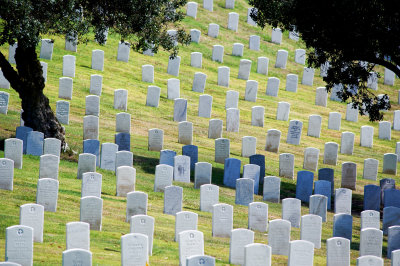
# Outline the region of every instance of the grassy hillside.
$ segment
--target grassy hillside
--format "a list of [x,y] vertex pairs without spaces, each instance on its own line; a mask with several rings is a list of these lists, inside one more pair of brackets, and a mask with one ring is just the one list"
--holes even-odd
[[[330,141],[340,143],[341,132],[350,131],[356,134],[354,152],[352,156],[340,154],[335,168],[335,188],[340,187],[341,163],[349,161],[357,163],[357,189],[353,193],[353,236],[351,255],[353,265],[358,255],[360,224],[360,213],[362,206],[364,185],[379,183],[362,179],[363,160],[367,158],[374,158],[380,161],[378,178],[391,177],[400,183],[400,178],[381,174],[383,154],[395,151],[396,142],[400,140],[400,131],[392,131],[392,141],[378,139],[378,123],[370,123],[367,117],[359,117],[359,123],[345,121],[346,104],[328,101],[328,107],[314,106],[315,88],[324,85],[317,69],[312,87],[299,84],[298,93],[285,92],[286,74],[298,74],[301,81],[303,66],[294,62],[294,50],[305,46],[301,43],[290,40],[286,31],[281,45],[270,43],[271,28],[263,30],[246,24],[248,3],[244,0],[236,0],[235,10],[225,9],[225,0],[214,0],[214,12],[210,13],[202,8],[202,1],[196,0],[199,4],[197,19],[186,17],[182,24],[187,30],[200,29],[202,34],[200,43],[180,48],[181,63],[180,70],[181,98],[188,99],[188,121],[194,122],[194,145],[199,145],[199,160],[213,163],[212,183],[222,185],[223,165],[214,162],[214,140],[207,137],[209,119],[197,117],[199,94],[191,90],[194,73],[199,71],[208,74],[205,93],[213,96],[212,118],[222,119],[225,125],[225,95],[227,90],[239,90],[240,133],[223,132],[223,136],[231,140],[231,157],[242,159],[242,165],[247,164],[249,159],[240,157],[242,136],[257,136],[257,153],[266,155],[266,175],[278,176],[279,154],[264,151],[267,130],[274,128],[282,131],[280,153],[288,152],[295,154],[295,174],[302,169],[304,148],[313,147],[320,149],[319,168],[332,166],[323,164],[324,143]],[[79,153],[83,151],[82,143],[85,96],[89,95],[90,74],[103,74],[103,89],[100,102],[100,142],[114,142],[115,118],[120,111],[113,109],[114,89],[128,89],[128,111],[132,116],[131,139],[131,150],[134,154],[134,166],[137,171],[136,189],[149,194],[148,214],[156,219],[153,254],[150,258],[150,265],[178,265],[178,243],[173,241],[175,217],[163,214],[163,193],[153,193],[154,173],[160,153],[147,151],[147,133],[150,128],[164,129],[164,149],[172,149],[181,154],[182,144],[178,143],[178,124],[173,121],[173,101],[167,99],[167,80],[174,77],[167,74],[168,53],[161,51],[153,57],[147,56],[131,51],[129,63],[116,61],[119,36],[110,34],[106,46],[101,46],[93,41],[85,45],[79,45],[77,54],[64,50],[64,38],[55,36],[42,36],[55,39],[53,60],[43,60],[48,63],[48,77],[45,92],[54,111],[58,97],[58,81],[62,74],[62,56],[69,54],[76,55],[76,76],[74,80],[73,98],[70,102],[70,124],[65,126],[67,142],[71,148]],[[81,181],[76,179],[78,156],[63,155],[60,165],[58,208],[56,213],[45,212],[44,242],[34,244],[34,265],[60,265],[62,252],[65,248],[65,223],[79,220],[79,208]],[[120,237],[129,232],[129,224],[125,222],[126,199],[115,195],[115,173],[97,168],[103,176],[102,196],[103,200],[103,224],[101,232],[91,231],[91,247],[94,265],[120,265]],[[5,228],[19,223],[19,205],[35,202],[37,181],[39,174],[39,157],[25,156],[23,170],[15,169],[14,191],[0,191],[1,202],[0,207],[0,261],[4,260]],[[229,239],[211,237],[211,214],[199,211],[200,191],[193,188],[193,184],[173,183],[184,188],[183,210],[193,211],[199,214],[198,230],[204,232],[205,244],[205,254],[216,257],[218,264],[229,264]],[[304,121],[300,146],[285,144],[289,121],[275,121],[277,105],[281,100],[291,103],[290,118]],[[19,124],[20,100],[14,90],[7,90],[11,94],[8,115],[0,115],[0,140],[15,136],[15,129]],[[145,106],[148,83],[141,82],[141,66],[147,64],[155,65],[155,85],[161,87],[161,96],[159,108]],[[241,58],[253,61],[250,78],[259,82],[258,98],[256,103],[244,101],[246,81],[237,79],[239,63]],[[235,205],[235,190],[220,187],[220,202],[234,205],[234,228],[247,228],[247,207]],[[327,222],[323,224],[322,247],[315,251],[315,265],[325,265],[326,240],[332,236],[333,213],[329,212]],[[393,109],[385,114],[385,120],[393,121],[393,111],[400,108],[397,102],[398,79],[394,87],[384,85],[381,77],[378,93],[388,93]],[[314,113],[322,116],[321,138],[307,137],[308,117]],[[375,130],[373,148],[360,147],[360,128],[363,124],[373,126]],[[265,106],[265,128],[251,127],[251,107],[257,105]],[[95,49],[105,50],[104,72],[91,70],[91,52]],[[230,88],[217,86],[217,70],[219,66],[230,66]],[[281,81],[278,97],[265,96],[267,77],[276,77]],[[327,130],[329,112],[339,112],[343,115],[341,131]],[[295,180],[282,179],[281,198],[295,197]],[[289,50],[289,57],[286,69],[274,69],[278,49]],[[268,76],[255,73],[258,56],[265,56],[270,59]],[[227,29],[228,13],[233,11],[240,14],[240,23],[238,33]],[[216,44],[224,45],[224,64],[211,61],[212,47]],[[203,68],[199,69],[190,66],[190,52],[203,52]],[[248,50],[249,35],[261,35],[261,51]],[[269,220],[281,218],[281,204],[269,203]],[[220,33],[217,40],[206,35],[209,22],[220,24]],[[244,57],[231,56],[232,46],[236,42],[245,44]],[[255,232],[255,242],[267,244],[267,233]],[[286,264],[287,257],[273,255],[273,266]],[[300,230],[292,227],[291,240],[300,239]],[[303,205],[301,215],[308,214],[308,207]],[[8,56],[8,47],[3,46],[0,51]],[[387,240],[385,236],[383,254],[386,255]],[[384,68],[378,67],[377,71],[383,75]],[[255,196],[255,201],[262,201],[262,196]],[[5,155],[0,150],[0,158]]]

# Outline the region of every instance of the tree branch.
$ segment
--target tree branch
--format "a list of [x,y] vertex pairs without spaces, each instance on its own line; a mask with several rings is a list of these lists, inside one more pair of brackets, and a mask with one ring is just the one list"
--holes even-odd
[[2,53],[0,50],[0,66],[4,76],[10,83],[12,88],[18,92],[19,94],[21,89],[21,84],[19,75],[18,74],[11,65]]

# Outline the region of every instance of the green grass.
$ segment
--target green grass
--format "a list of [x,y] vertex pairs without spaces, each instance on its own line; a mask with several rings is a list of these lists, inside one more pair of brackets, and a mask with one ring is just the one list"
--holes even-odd
[[[379,183],[362,179],[363,159],[374,158],[380,161],[378,178],[391,177],[400,183],[400,178],[381,174],[383,153],[394,152],[396,143],[400,137],[400,132],[392,130],[392,141],[378,140],[378,123],[370,123],[367,117],[359,117],[359,123],[344,121],[346,107],[344,103],[328,101],[328,107],[314,106],[315,88],[324,85],[317,69],[313,87],[299,84],[298,93],[285,92],[286,75],[290,73],[302,75],[304,66],[294,63],[294,51],[298,48],[304,48],[304,44],[290,40],[285,32],[282,45],[270,44],[270,28],[264,30],[248,25],[246,21],[248,3],[244,0],[236,0],[234,12],[240,13],[239,32],[233,32],[226,29],[229,10],[223,8],[225,0],[214,0],[214,12],[210,13],[202,8],[202,1],[197,0],[199,4],[197,19],[186,17],[182,24],[188,30],[196,28],[202,31],[201,43],[180,48],[181,64],[179,78],[181,82],[181,97],[188,100],[188,120],[194,123],[194,144],[199,146],[199,161],[207,161],[213,164],[213,183],[222,185],[223,165],[214,162],[214,140],[207,138],[208,124],[209,119],[197,117],[199,94],[191,90],[194,73],[200,71],[207,74],[206,93],[213,96],[212,118],[225,120],[225,95],[227,90],[240,91],[240,133],[223,132],[223,136],[231,140],[231,157],[242,159],[242,165],[247,163],[249,159],[240,157],[242,136],[257,136],[257,153],[266,155],[266,175],[278,175],[279,154],[264,151],[267,130],[274,128],[282,131],[280,153],[288,152],[295,155],[295,174],[302,169],[304,148],[313,147],[320,149],[319,168],[332,166],[323,164],[324,143],[330,141],[340,143],[340,135],[344,130],[356,133],[354,152],[352,156],[339,154],[338,163],[335,167],[335,188],[340,187],[341,163],[348,161],[357,163],[357,187],[353,194],[353,237],[351,259],[353,265],[358,255],[360,224],[360,213],[362,206],[364,185]],[[182,144],[177,143],[178,136],[177,123],[172,121],[173,113],[173,101],[167,99],[167,79],[175,77],[167,75],[168,53],[162,51],[153,58],[131,51],[129,63],[115,61],[119,36],[110,34],[106,46],[100,46],[93,41],[85,45],[79,45],[77,54],[64,50],[64,38],[55,36],[43,36],[55,39],[53,61],[45,60],[48,64],[48,79],[45,90],[54,111],[58,97],[58,80],[62,75],[62,55],[72,54],[76,56],[76,74],[70,112],[70,124],[66,126],[66,138],[70,147],[78,153],[82,152],[82,126],[85,109],[85,96],[89,95],[90,74],[103,74],[103,88],[100,111],[100,142],[114,142],[115,116],[119,111],[113,109],[113,97],[115,89],[123,88],[128,90],[128,112],[132,115],[131,144],[137,176],[136,190],[147,192],[149,197],[148,214],[156,219],[153,254],[150,258],[151,265],[178,265],[178,246],[174,239],[174,217],[163,213],[163,193],[153,193],[155,167],[158,163],[159,153],[147,151],[147,133],[150,128],[164,129],[164,148],[175,150],[180,154]],[[58,208],[56,213],[45,212],[44,242],[34,244],[34,265],[59,265],[65,245],[65,226],[67,222],[79,220],[79,206],[81,182],[76,179],[77,165],[77,155],[70,157],[64,155],[60,163]],[[129,224],[125,222],[126,198],[115,197],[115,176],[113,172],[97,169],[103,176],[103,224],[101,232],[91,231],[91,248],[94,265],[120,265],[120,237],[129,232]],[[23,170],[15,169],[14,191],[0,191],[0,249],[5,250],[5,228],[19,223],[19,205],[35,202],[39,165],[39,157],[25,156]],[[204,233],[205,245],[205,254],[216,257],[218,264],[229,264],[229,239],[211,237],[211,214],[199,211],[199,190],[194,189],[192,184],[173,183],[184,188],[183,209],[196,212],[199,216],[198,229]],[[245,81],[237,79],[240,57],[231,56],[232,46],[236,42],[243,43],[245,47],[243,58],[253,60],[250,78],[259,82],[258,98],[256,103],[244,101]],[[286,101],[292,104],[289,118],[304,121],[300,146],[285,144],[289,122],[275,120],[278,101]],[[8,115],[0,115],[0,140],[15,136],[15,129],[19,124],[20,99],[15,91],[9,89],[11,95]],[[155,84],[161,88],[161,96],[159,108],[145,106],[148,83],[141,82],[141,67],[145,64],[155,65]],[[234,228],[247,228],[247,208],[234,204],[235,190],[220,187],[220,202],[234,205]],[[315,265],[325,265],[326,240],[332,236],[333,213],[329,211],[327,221],[323,225],[321,249],[315,250]],[[379,93],[388,93],[393,109],[385,114],[385,120],[393,121],[393,110],[399,109],[397,98],[398,79],[395,87],[383,85],[383,77],[379,82]],[[323,116],[321,138],[307,137],[308,117],[311,113]],[[375,129],[373,148],[359,147],[361,125],[372,125]],[[265,128],[251,127],[251,107],[257,105],[265,106]],[[103,73],[91,69],[91,52],[95,49],[105,50],[105,68]],[[217,86],[217,70],[218,66],[229,66],[231,71],[230,88]],[[278,97],[265,96],[265,91],[268,77],[279,77],[281,83]],[[328,116],[331,111],[341,112],[343,120],[340,132],[327,129]],[[288,67],[284,70],[274,68],[276,53],[281,48],[289,51]],[[295,180],[282,179],[281,197],[295,197]],[[255,73],[258,56],[265,56],[270,59],[268,76]],[[224,63],[211,62],[212,47],[216,43],[225,47]],[[203,68],[199,69],[190,66],[190,52],[203,52]],[[248,37],[254,34],[261,36],[261,51],[248,50]],[[220,24],[220,35],[216,40],[206,35],[209,22]],[[281,204],[269,203],[269,220],[281,218]],[[255,242],[267,244],[267,233],[255,232]],[[286,264],[287,257],[274,255],[272,259],[274,265]],[[291,240],[300,239],[300,229],[292,228]],[[386,255],[387,238],[384,237],[383,255]],[[301,210],[303,215],[308,213],[308,207],[304,205]],[[8,47],[4,46],[0,50],[8,56]],[[377,71],[383,75],[383,67],[377,67]],[[255,196],[255,201],[262,201],[262,196]],[[0,252],[0,261],[4,259],[4,252]],[[5,155],[0,150],[0,158]]]

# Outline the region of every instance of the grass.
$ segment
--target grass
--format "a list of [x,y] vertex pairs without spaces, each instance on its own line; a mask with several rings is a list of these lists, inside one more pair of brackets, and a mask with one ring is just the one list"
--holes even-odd
[[[380,161],[378,179],[390,177],[399,182],[400,178],[382,174],[382,154],[394,152],[396,143],[400,138],[400,132],[392,130],[392,141],[378,139],[378,123],[369,122],[367,117],[359,117],[359,123],[345,121],[346,104],[328,101],[328,107],[314,106],[315,89],[324,85],[317,69],[312,87],[299,84],[297,93],[284,91],[287,73],[298,74],[301,81],[304,66],[294,63],[294,51],[298,48],[304,48],[304,44],[288,39],[288,32],[284,33],[282,45],[270,43],[271,28],[261,30],[246,23],[248,3],[244,0],[236,0],[234,11],[240,14],[239,32],[232,32],[226,28],[229,10],[225,9],[223,0],[214,1],[214,12],[210,13],[202,8],[202,1],[196,0],[199,4],[197,19],[187,17],[181,24],[188,30],[195,28],[201,30],[202,34],[200,43],[180,48],[181,63],[180,70],[181,98],[188,99],[188,121],[193,122],[194,129],[193,144],[199,145],[199,160],[213,163],[213,183],[222,185],[223,165],[214,162],[214,140],[207,138],[209,119],[197,116],[199,94],[191,90],[194,73],[199,71],[208,74],[205,93],[213,96],[212,118],[225,120],[225,95],[228,90],[239,91],[240,133],[223,132],[223,137],[230,139],[231,157],[242,159],[243,166],[249,159],[241,157],[241,139],[244,135],[257,137],[257,153],[266,155],[266,175],[278,175],[279,154],[264,151],[267,130],[274,128],[282,131],[280,153],[288,152],[295,155],[295,174],[302,169],[304,148],[313,147],[320,149],[319,168],[332,166],[323,164],[324,143],[331,141],[340,143],[341,132],[350,131],[356,134],[354,155],[339,154],[337,166],[333,167],[335,171],[335,188],[340,187],[341,163],[349,161],[357,163],[357,186],[353,194],[353,239],[351,247],[351,263],[355,264],[358,255],[360,224],[364,185],[379,183],[362,179],[363,160],[367,158],[374,158]],[[72,149],[81,154],[83,133],[82,126],[85,109],[85,96],[89,95],[90,74],[103,74],[103,89],[100,102],[100,142],[114,142],[115,117],[120,111],[113,109],[113,97],[115,89],[123,88],[128,90],[128,112],[132,115],[131,145],[134,156],[134,166],[137,170],[136,189],[149,194],[148,214],[156,218],[153,254],[150,258],[151,265],[178,265],[178,244],[173,241],[175,217],[163,214],[163,193],[153,193],[155,167],[158,163],[159,153],[147,151],[147,133],[150,128],[164,129],[164,148],[174,150],[181,154],[182,144],[178,144],[178,125],[173,120],[173,101],[167,99],[167,80],[174,77],[167,74],[168,53],[161,51],[153,57],[147,56],[131,51],[129,63],[116,61],[119,36],[110,34],[106,46],[100,46],[93,41],[85,45],[79,45],[77,54],[64,50],[64,38],[56,36],[42,36],[55,39],[53,60],[41,60],[48,63],[48,79],[45,90],[54,111],[58,97],[58,81],[62,74],[62,56],[69,54],[76,55],[76,74],[70,110],[70,124],[65,126],[67,142]],[[59,265],[65,248],[65,223],[79,220],[79,206],[81,182],[76,179],[77,157],[64,155],[60,163],[58,208],[56,213],[45,212],[44,243],[34,243],[34,265]],[[91,231],[91,247],[94,265],[120,265],[120,237],[129,232],[129,224],[125,222],[126,199],[115,196],[115,173],[97,168],[103,176],[102,196],[103,200],[103,224],[101,232]],[[14,177],[14,191],[0,191],[0,197],[4,199],[0,205],[0,248],[5,248],[5,228],[19,223],[19,205],[35,202],[39,165],[39,157],[25,155],[23,170],[16,169]],[[174,183],[184,188],[183,209],[196,212],[199,216],[198,229],[204,233],[205,245],[205,254],[213,256],[217,259],[217,264],[229,264],[229,239],[211,237],[211,214],[199,211],[199,190],[193,189],[193,184]],[[303,130],[300,146],[285,144],[289,122],[275,120],[277,105],[281,100],[291,103],[289,119],[303,120]],[[15,129],[19,124],[20,100],[15,90],[6,90],[11,94],[8,115],[0,115],[0,140],[15,136]],[[162,89],[159,108],[145,106],[148,83],[141,82],[141,65],[150,64],[155,67],[155,84]],[[253,61],[250,78],[259,82],[258,98],[256,103],[244,101],[246,81],[237,79],[239,62],[241,58]],[[235,190],[220,187],[220,202],[234,205],[234,228],[247,228],[247,207],[234,204]],[[267,76],[256,73],[256,61],[261,55],[270,58],[268,77],[280,78],[280,89],[277,98],[265,95]],[[325,265],[326,240],[332,236],[333,213],[329,212],[322,233],[322,248],[315,250],[314,265]],[[397,98],[398,79],[395,87],[386,86],[380,78],[378,93],[388,93],[393,109],[385,114],[385,120],[393,121],[393,110],[399,109]],[[321,138],[307,137],[308,117],[314,113],[322,116]],[[359,147],[361,125],[372,125],[375,130],[373,148]],[[265,128],[251,127],[251,106],[265,106]],[[105,50],[105,67],[103,72],[91,70],[91,52],[95,49]],[[230,88],[217,86],[217,70],[219,66],[230,66]],[[328,116],[333,111],[342,113],[341,131],[327,130]],[[274,68],[276,54],[279,49],[289,50],[289,56],[286,70]],[[295,180],[282,179],[281,198],[295,197]],[[211,61],[212,45],[224,45],[224,60],[223,64]],[[203,68],[199,69],[190,66],[190,52],[201,52],[203,56]],[[248,37],[255,34],[261,36],[261,51],[248,50]],[[269,220],[281,218],[281,204],[269,203]],[[206,36],[208,23],[220,24],[220,36],[216,39]],[[244,57],[230,56],[234,42],[244,43]],[[267,244],[267,233],[255,232],[255,242]],[[288,257],[273,255],[273,265],[285,264]],[[291,240],[300,239],[300,230],[292,227]],[[386,255],[387,237],[384,237],[383,255]],[[0,51],[7,56],[9,47],[3,46]],[[302,205],[302,214],[308,214],[308,206]],[[377,66],[377,70],[383,76],[384,69]],[[255,196],[255,201],[262,201],[262,196]],[[0,261],[4,259],[4,252],[0,252]],[[0,150],[0,158],[5,155]]]

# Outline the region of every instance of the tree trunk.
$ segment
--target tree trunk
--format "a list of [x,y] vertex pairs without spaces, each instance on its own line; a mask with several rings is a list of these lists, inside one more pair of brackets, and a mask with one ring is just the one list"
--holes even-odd
[[22,47],[18,46],[16,50],[15,56],[17,71],[14,70],[4,56],[0,52],[0,66],[2,69],[4,75],[10,83],[13,89],[17,91],[22,101],[21,106],[24,111],[22,114],[22,119],[24,120],[25,126],[30,127],[34,130],[42,132],[45,138],[56,138],[61,140],[63,150],[66,146],[65,139],[65,131],[55,116],[49,104],[49,100],[43,93],[45,86],[43,75],[42,67],[38,58],[34,47]]

